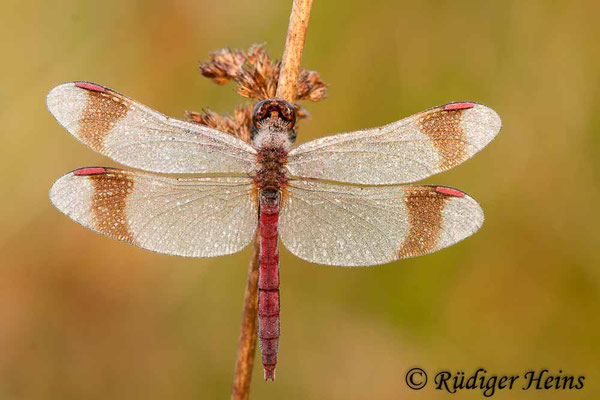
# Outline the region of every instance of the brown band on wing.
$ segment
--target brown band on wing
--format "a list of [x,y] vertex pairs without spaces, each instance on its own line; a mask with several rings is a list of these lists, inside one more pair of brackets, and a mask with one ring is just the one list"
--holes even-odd
[[437,108],[425,114],[419,121],[420,130],[431,139],[441,158],[439,168],[444,170],[453,167],[466,159],[466,143],[465,132],[461,126],[462,118],[465,109],[455,109],[445,110],[442,108]]
[[403,199],[407,207],[410,226],[409,233],[399,249],[398,254],[399,258],[405,258],[425,254],[435,250],[442,226],[442,212],[449,196],[435,191],[435,187],[420,187],[408,190],[404,194]]
[[88,99],[86,104],[82,111],[79,127],[77,134],[84,142],[97,151],[103,150],[103,143],[107,133],[117,122],[127,114],[128,106],[119,98],[108,91],[102,92],[88,90]]
[[98,231],[108,236],[121,240],[129,242],[133,242],[133,237],[129,227],[128,220],[126,213],[126,206],[127,198],[133,189],[134,183],[133,178],[126,173],[107,170],[105,174],[89,175],[88,179],[92,182],[94,189],[91,208],[94,213],[94,228]]

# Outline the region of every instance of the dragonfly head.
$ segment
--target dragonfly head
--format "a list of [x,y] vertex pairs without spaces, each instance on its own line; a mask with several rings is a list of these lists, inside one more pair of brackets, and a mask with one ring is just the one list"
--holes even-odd
[[296,138],[295,128],[296,118],[296,112],[294,106],[290,103],[284,100],[278,99],[267,99],[261,101],[255,105],[252,116],[252,128],[251,137],[254,142],[260,130],[264,130],[280,133],[286,133],[290,142],[293,143]]

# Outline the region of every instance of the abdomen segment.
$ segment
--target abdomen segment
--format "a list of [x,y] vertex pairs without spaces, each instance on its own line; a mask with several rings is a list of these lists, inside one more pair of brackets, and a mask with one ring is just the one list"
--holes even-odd
[[265,380],[274,380],[280,330],[279,268],[278,237],[279,199],[262,196],[260,207],[260,230],[259,279],[258,286],[259,290],[258,309],[258,333],[264,369]]

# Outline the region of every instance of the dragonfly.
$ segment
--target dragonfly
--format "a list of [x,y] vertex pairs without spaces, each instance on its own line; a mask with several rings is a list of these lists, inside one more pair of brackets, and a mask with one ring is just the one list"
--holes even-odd
[[280,295],[278,238],[296,256],[313,263],[340,266],[371,266],[431,253],[452,245],[472,235],[482,226],[484,215],[479,203],[461,190],[445,186],[408,184],[449,169],[468,159],[491,142],[501,129],[501,119],[494,110],[476,102],[455,102],[435,107],[381,127],[323,137],[294,147],[296,112],[293,104],[276,98],[259,101],[253,109],[251,143],[210,127],[169,117],[102,85],[81,81],[60,84],[47,95],[47,106],[56,119],[77,139],[94,150],[137,171],[95,166],[77,169],[59,178],[50,189],[50,201],[71,219],[100,234],[160,253],[189,257],[211,257],[235,253],[246,247],[256,235],[259,241],[258,330],[265,380],[274,380],[280,333]]

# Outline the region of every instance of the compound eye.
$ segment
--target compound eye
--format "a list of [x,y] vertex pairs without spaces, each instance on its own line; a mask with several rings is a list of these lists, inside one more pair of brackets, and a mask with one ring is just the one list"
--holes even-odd
[[252,117],[252,121],[255,128],[258,128],[259,123],[266,117],[268,109],[268,104],[271,100],[263,100],[256,104],[253,111]]
[[295,109],[293,105],[286,101],[280,100],[279,104],[279,115],[281,119],[287,124],[288,129],[293,129],[295,125],[296,120],[296,116]]

